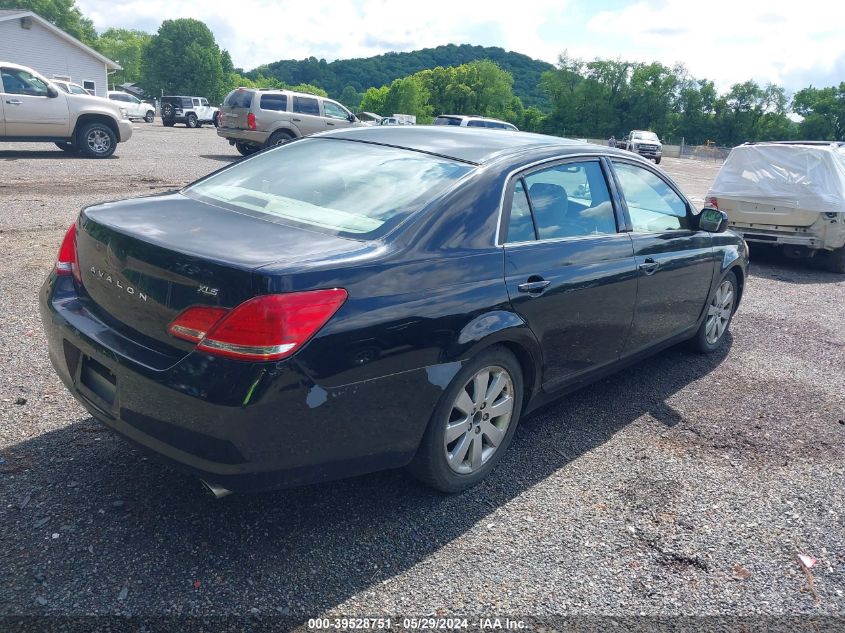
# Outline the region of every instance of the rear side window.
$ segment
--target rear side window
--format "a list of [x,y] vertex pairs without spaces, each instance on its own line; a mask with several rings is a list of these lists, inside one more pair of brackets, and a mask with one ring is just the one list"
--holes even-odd
[[461,121],[459,118],[451,117],[439,116],[434,120],[434,125],[443,125],[460,126]]
[[226,106],[236,108],[249,108],[252,102],[254,91],[237,89],[229,93],[225,99],[223,105]]
[[319,116],[320,114],[319,104],[317,99],[304,97],[294,96],[293,99],[293,111],[297,113]]
[[507,237],[507,242],[519,242],[532,241],[536,239],[535,229],[529,204],[523,181],[521,178],[515,185],[511,207]]
[[262,94],[260,101],[260,108],[264,110],[281,111],[287,111],[287,95],[283,94]]
[[617,232],[616,220],[607,185],[601,166],[596,160],[563,164],[530,173],[524,179],[533,214],[538,240],[612,234]]
[[686,203],[664,180],[649,170],[632,164],[614,162],[614,168],[618,177],[631,219],[633,231],[641,233],[647,233],[690,229]]
[[485,121],[481,120],[471,120],[467,122],[467,126],[465,127],[491,127]]

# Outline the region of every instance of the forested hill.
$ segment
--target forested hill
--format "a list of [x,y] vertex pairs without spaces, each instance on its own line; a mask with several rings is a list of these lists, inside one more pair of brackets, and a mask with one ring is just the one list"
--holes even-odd
[[490,60],[512,74],[514,79],[513,93],[520,97],[525,106],[547,104],[547,97],[539,87],[541,73],[553,69],[552,65],[518,53],[505,51],[501,48],[450,44],[411,52],[397,53],[393,52],[367,58],[338,60],[330,63],[313,57],[303,60],[281,60],[250,71],[247,75],[253,78],[259,73],[276,78],[288,85],[311,84],[322,87],[332,96],[338,98],[347,86],[351,87],[360,94],[370,87],[379,87],[420,71],[440,66],[455,66],[478,60]]

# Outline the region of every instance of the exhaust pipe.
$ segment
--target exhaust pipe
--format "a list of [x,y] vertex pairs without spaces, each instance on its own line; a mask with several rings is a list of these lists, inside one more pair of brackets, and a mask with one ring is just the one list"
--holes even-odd
[[229,495],[233,492],[215,484],[209,482],[203,479],[200,480],[203,485],[216,499],[220,499]]

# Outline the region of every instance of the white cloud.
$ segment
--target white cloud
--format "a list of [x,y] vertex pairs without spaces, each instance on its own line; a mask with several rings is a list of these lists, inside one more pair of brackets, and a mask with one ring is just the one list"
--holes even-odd
[[451,43],[466,43],[500,46],[553,61],[560,51],[557,46],[538,41],[537,30],[551,16],[562,15],[568,0],[530,0],[524,3],[517,19],[513,10],[500,11],[490,1],[476,0],[428,5],[371,0],[350,1],[324,0],[184,0],[176,3],[171,0],[77,0],[79,8],[93,20],[98,29],[117,26],[155,31],[163,19],[192,17],[205,21],[214,32],[219,45],[229,50],[236,66],[247,68],[282,59],[299,59],[313,56],[331,61],[338,58],[365,57],[393,50],[411,50]]
[[599,57],[684,64],[694,76],[713,79],[721,90],[749,78],[797,89],[812,83],[823,86],[845,80],[845,39],[840,35],[845,16],[845,3],[828,0],[702,0],[594,0],[523,0],[517,4],[483,0],[458,0],[428,4],[378,0],[76,0],[80,8],[101,29],[113,26],[156,31],[163,19],[193,17],[207,22],[221,47],[229,50],[236,65],[247,69],[281,59],[366,57],[394,50],[412,50],[455,42],[501,47],[554,63],[561,52],[588,59]]
[[845,56],[845,40],[840,32],[845,16],[845,4],[823,0],[806,0],[798,4],[792,0],[709,0],[705,2],[690,2],[686,0],[667,0],[662,2],[640,1],[616,11],[600,11],[589,20],[586,28],[595,35],[593,47],[579,48],[575,52],[586,57],[605,56],[684,63],[693,75],[713,79],[722,90],[733,83],[753,78],[759,81],[784,84],[793,89],[808,85],[817,77],[829,75],[836,67],[837,60]]

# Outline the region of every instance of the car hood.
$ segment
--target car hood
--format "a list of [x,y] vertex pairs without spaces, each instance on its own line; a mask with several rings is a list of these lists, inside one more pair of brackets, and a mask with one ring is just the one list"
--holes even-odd
[[86,106],[110,110],[120,119],[120,106],[115,102],[103,97],[88,95],[66,94],[69,101],[75,108],[80,109]]

